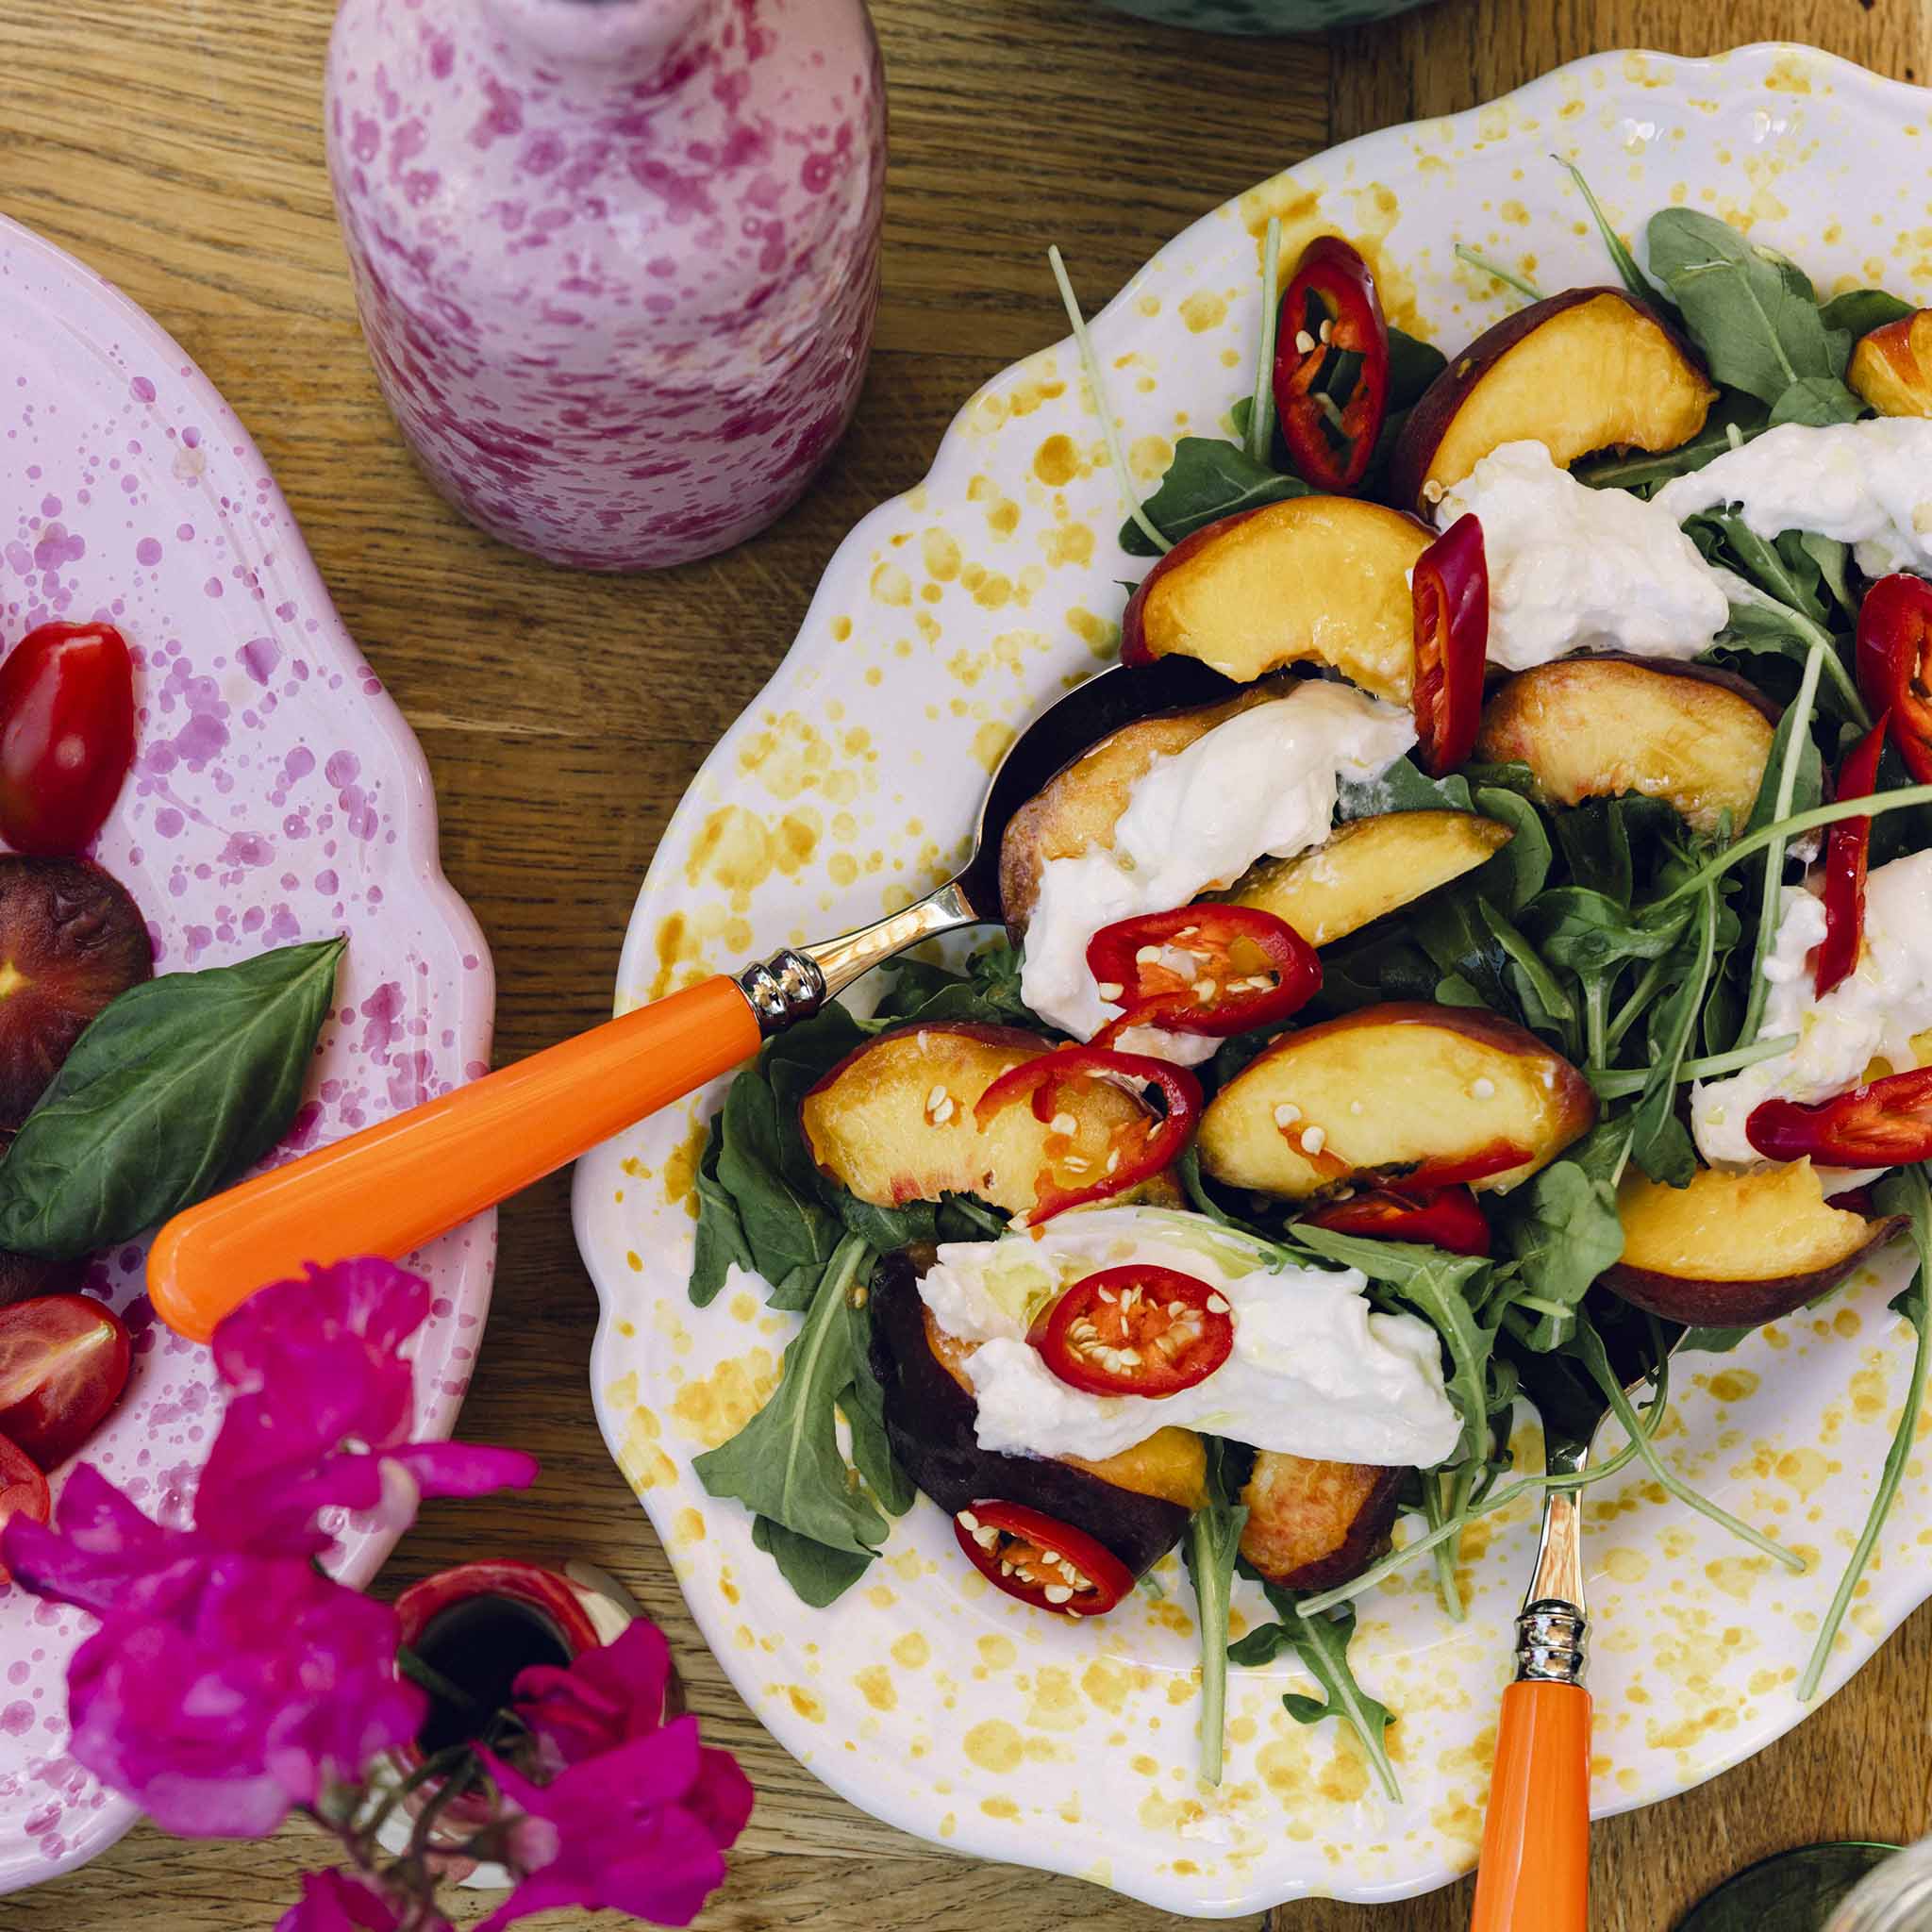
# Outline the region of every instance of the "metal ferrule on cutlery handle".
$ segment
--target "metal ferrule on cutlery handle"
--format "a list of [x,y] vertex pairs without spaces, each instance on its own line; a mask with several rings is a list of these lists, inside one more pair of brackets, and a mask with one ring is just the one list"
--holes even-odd
[[1504,1692],[1492,1779],[1480,1856],[1471,1932],[1588,1932],[1588,1898],[1591,1699],[1581,1681],[1587,1655],[1579,1501],[1575,1490],[1548,1491],[1538,1567],[1518,1623],[1516,1678]]

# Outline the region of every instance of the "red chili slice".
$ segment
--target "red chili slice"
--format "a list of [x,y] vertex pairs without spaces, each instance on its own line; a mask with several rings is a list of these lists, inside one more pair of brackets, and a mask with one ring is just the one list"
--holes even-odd
[[1907,573],[1882,577],[1868,590],[1858,614],[1855,657],[1858,686],[1874,713],[1890,713],[1892,739],[1915,782],[1932,784],[1932,584]]
[[[1124,1009],[1100,1039],[1102,1045],[1129,1025],[1152,1024],[1175,1033],[1223,1038],[1287,1020],[1320,990],[1323,973],[1314,950],[1281,918],[1260,909],[1208,903],[1123,920],[1101,929],[1088,945],[1086,960],[1106,999]],[[1176,954],[1191,959],[1191,971],[1179,970],[1168,960]]]
[[[1280,430],[1301,477],[1319,490],[1345,492],[1357,488],[1370,463],[1386,416],[1390,366],[1388,331],[1373,275],[1358,251],[1338,237],[1324,236],[1307,245],[1284,294],[1279,313],[1273,387]],[[1345,399],[1331,394],[1324,382],[1331,356],[1358,357]]]
[[[1113,1132],[1096,1178],[1068,1186],[1050,1163],[1036,1182],[1036,1204],[1024,1220],[1035,1225],[1071,1208],[1121,1193],[1166,1168],[1182,1152],[1201,1116],[1204,1091],[1192,1073],[1161,1060],[1092,1046],[1060,1048],[1008,1070],[985,1089],[975,1105],[975,1120],[982,1127],[1007,1106],[1029,1103],[1037,1120],[1051,1124],[1060,1113],[1059,1098],[1070,1082],[1081,1079],[1108,1079],[1140,1096],[1148,1085],[1159,1091],[1165,1106],[1164,1117],[1152,1113]],[[1055,1149],[1049,1136],[1049,1162]]]
[[1415,669],[1412,699],[1422,763],[1430,775],[1441,777],[1465,764],[1474,753],[1480,721],[1490,619],[1489,579],[1481,525],[1474,514],[1462,515],[1421,555],[1411,575]]
[[[1827,830],[1824,857],[1824,891],[1825,933],[1818,950],[1815,972],[1815,993],[1822,998],[1851,974],[1857,963],[1862,941],[1871,820],[1867,816],[1835,822]],[[1844,759],[1838,778],[1837,796],[1842,800],[1871,795],[1875,787],[1878,763],[1888,731],[1890,713],[1886,713]]]
[[1020,1505],[996,1500],[977,1502],[955,1515],[955,1532],[961,1548],[987,1579],[1008,1594],[1033,1607],[1074,1617],[1098,1616],[1113,1608],[1133,1587],[1134,1576],[1124,1564],[1094,1538],[1042,1512]]
[[1037,1319],[1029,1338],[1055,1376],[1077,1390],[1103,1396],[1166,1396],[1194,1386],[1220,1368],[1233,1351],[1234,1328],[1229,1303],[1208,1283],[1179,1271],[1156,1265],[1132,1263],[1097,1272],[1074,1283]]
[[1321,1207],[1302,1217],[1310,1224],[1341,1233],[1427,1244],[1457,1254],[1486,1257],[1491,1252],[1489,1225],[1472,1192],[1464,1186],[1402,1191],[1391,1188],[1358,1192],[1351,1198]]
[[1932,1066],[1887,1075],[1828,1100],[1808,1105],[1777,1098],[1760,1103],[1746,1119],[1746,1137],[1755,1150],[1769,1159],[1789,1160],[1808,1157],[1824,1165],[1846,1167],[1890,1167],[1932,1158]]

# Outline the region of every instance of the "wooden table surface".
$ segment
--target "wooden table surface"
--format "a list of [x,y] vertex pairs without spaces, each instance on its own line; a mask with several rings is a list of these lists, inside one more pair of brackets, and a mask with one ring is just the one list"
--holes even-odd
[[[1041,257],[1050,240],[1065,246],[1091,308],[1189,220],[1276,169],[1372,127],[1471,107],[1583,53],[1631,45],[1696,54],[1759,38],[1811,42],[1907,80],[1932,75],[1932,8],[1923,0],[1457,0],[1329,42],[1223,42],[1133,23],[1078,0],[874,0],[891,86],[892,152],[878,347],[856,425],[808,499],[769,533],[726,557],[646,579],[599,580],[561,573],[494,544],[455,518],[413,469],[380,401],[356,325],[325,173],[318,96],[332,0],[7,0],[0,8],[0,207],[112,278],[189,348],[246,422],[289,496],[340,610],[423,740],[441,802],[445,866],[482,921],[498,963],[500,1063],[606,1016],[624,923],[660,827],[702,758],[778,662],[832,549],[864,510],[920,477],[955,407],[1001,366],[1064,332]],[[1185,1923],[1080,1883],[967,1861],[879,1825],[818,1787],[747,1714],[697,1638],[648,1524],[601,1447],[586,1386],[594,1302],[573,1242],[562,1175],[506,1207],[493,1317],[461,1426],[466,1437],[538,1451],[545,1472],[533,1498],[432,1507],[383,1573],[381,1591],[472,1556],[588,1557],[623,1576],[670,1633],[697,1711],[755,1777],[760,1805],[705,1927],[1030,1932],[1048,1925],[1141,1932]],[[1841,1695],[1786,1740],[1716,1783],[1597,1830],[1595,1924],[1605,1932],[1661,1932],[1709,1885],[1766,1852],[1828,1836],[1907,1839],[1932,1828],[1932,1608],[1925,1609]],[[142,1826],[84,1872],[0,1904],[6,1932],[249,1932],[272,1926],[323,1845],[298,1826],[263,1844],[181,1844]],[[1468,1924],[1469,1882],[1386,1909],[1306,1901],[1269,1915],[1274,1932],[1446,1932]]]

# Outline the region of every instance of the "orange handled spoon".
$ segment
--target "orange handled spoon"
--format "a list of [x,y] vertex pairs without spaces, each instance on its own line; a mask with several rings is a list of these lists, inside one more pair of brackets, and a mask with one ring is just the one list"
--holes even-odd
[[160,1230],[148,1255],[147,1288],[156,1313],[175,1331],[199,1341],[258,1286],[300,1273],[302,1266],[372,1254],[397,1259],[748,1058],[762,1040],[808,1016],[864,974],[917,942],[969,926],[1001,922],[1000,851],[1008,821],[1061,767],[1134,717],[1226,696],[1235,687],[1196,661],[1173,657],[1145,667],[1120,667],[1093,678],[1041,713],[1009,749],[988,786],[968,866],[918,904],[829,941],[786,950],[735,977],[716,976],[251,1179],[177,1215]]

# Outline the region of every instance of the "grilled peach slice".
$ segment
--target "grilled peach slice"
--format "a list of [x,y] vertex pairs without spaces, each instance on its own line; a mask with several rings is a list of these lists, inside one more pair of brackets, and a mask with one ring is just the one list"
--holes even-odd
[[1704,667],[1641,662],[1616,657],[1567,658],[1533,668],[1506,680],[1486,706],[1475,755],[1479,760],[1525,764],[1547,803],[1571,807],[1590,798],[1637,792],[1665,800],[1697,831],[1712,833],[1725,812],[1740,827],[1756,802],[1772,742],[1776,708],[1742,678]]
[[1402,429],[1391,462],[1391,495],[1398,503],[1427,507],[1469,475],[1480,459],[1506,443],[1524,440],[1542,441],[1559,467],[1611,445],[1666,452],[1698,433],[1717,392],[1690,353],[1653,313],[1620,289],[1586,288],[1548,297],[1500,321],[1450,363],[1414,406]]
[[1174,654],[1191,657],[1243,683],[1301,660],[1326,664],[1374,694],[1406,706],[1410,702],[1413,671],[1412,609],[1407,575],[1433,535],[1412,518],[1367,500],[1310,493],[1224,519],[1186,538],[1153,567],[1128,603],[1123,620],[1121,656],[1129,665]]
[[1286,694],[1286,680],[1259,685],[1226,702],[1153,715],[1121,727],[1067,765],[1013,814],[1003,836],[1000,873],[1001,906],[1015,941],[1023,938],[1037,898],[1041,870],[1049,860],[1077,857],[1091,845],[1112,848],[1115,825],[1127,808],[1134,785],[1158,758],[1177,754],[1230,717]]
[[1377,814],[1340,825],[1323,845],[1291,858],[1263,860],[1244,876],[1231,896],[1233,903],[1273,912],[1317,948],[1340,939],[1475,868],[1507,843],[1513,834],[1506,824],[1472,812],[1434,809]]
[[1880,415],[1932,417],[1932,309],[1923,309],[1872,330],[1858,341],[1852,354],[1846,378],[1850,387]]
[[1300,1591],[1328,1589],[1353,1578],[1386,1548],[1396,1511],[1404,1469],[1326,1461],[1263,1450],[1241,1496],[1250,1512],[1241,1539],[1241,1554],[1268,1582]]
[[1072,1082],[1060,1105],[1076,1122],[1072,1135],[1058,1134],[1024,1106],[1004,1108],[982,1128],[974,1120],[974,1105],[999,1074],[1052,1050],[1049,1040],[1019,1029],[965,1023],[902,1027],[881,1035],[849,1054],[805,1096],[799,1111],[805,1139],[819,1168],[860,1200],[887,1207],[967,1192],[1015,1214],[1031,1209],[1041,1173],[1063,1171],[1068,1178],[1101,1171],[1113,1132],[1143,1116],[1134,1098],[1106,1082]]
[[1700,1170],[1685,1189],[1655,1184],[1632,1167],[1619,1189],[1619,1211],[1625,1238],[1623,1257],[1600,1277],[1603,1287],[1664,1319],[1707,1326],[1749,1326],[1778,1319],[1829,1291],[1901,1230],[1904,1217],[1873,1218],[1829,1206],[1808,1159],[1745,1172]]
[[990,1498],[1023,1504],[1086,1530],[1139,1574],[1173,1545],[1206,1494],[1206,1448],[1197,1433],[1162,1426],[1142,1442],[1101,1463],[1010,1455],[979,1449],[975,1430],[976,1403],[962,1363],[974,1346],[946,1336],[933,1324],[916,1289],[923,1255],[908,1249],[883,1260],[873,1283],[872,1362],[883,1391],[889,1439],[895,1459],[919,1489],[950,1514]]
[[1466,1181],[1478,1190],[1507,1190],[1541,1169],[1594,1123],[1595,1095],[1582,1074],[1526,1030],[1480,1009],[1399,1002],[1371,1007],[1282,1036],[1220,1092],[1206,1110],[1199,1137],[1202,1166],[1219,1182],[1293,1199],[1308,1199],[1347,1183],[1401,1176],[1421,1187]]

